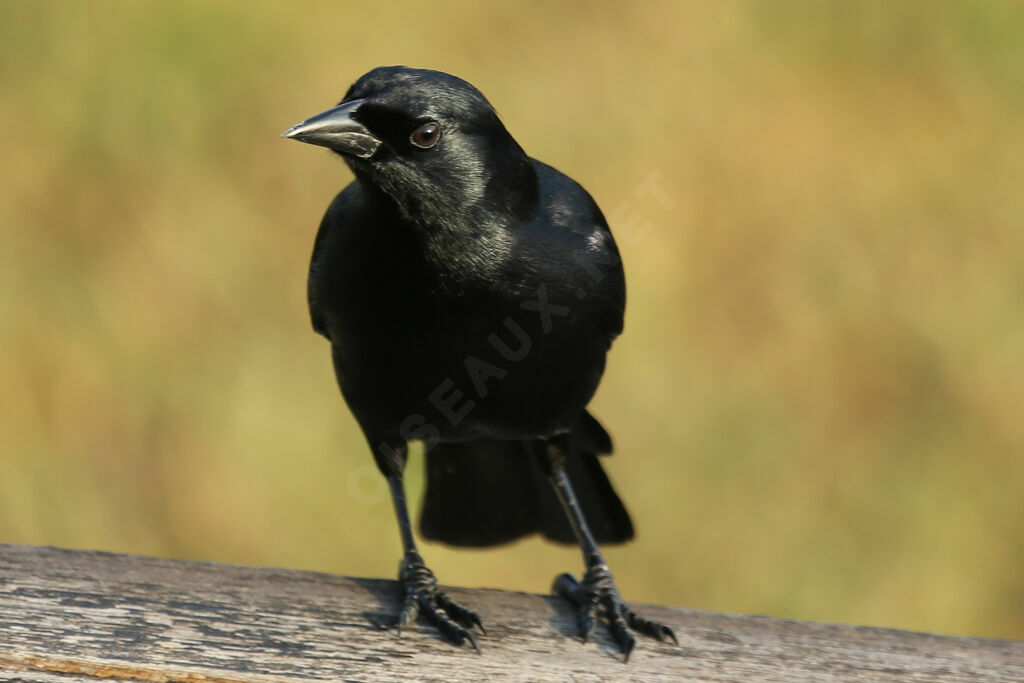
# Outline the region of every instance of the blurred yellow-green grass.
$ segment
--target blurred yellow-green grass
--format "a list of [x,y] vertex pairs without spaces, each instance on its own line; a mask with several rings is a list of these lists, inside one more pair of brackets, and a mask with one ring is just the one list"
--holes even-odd
[[[373,65],[401,63],[450,71],[481,87],[525,149],[583,182],[611,217],[626,262],[629,293],[626,332],[615,346],[593,411],[609,426],[619,450],[607,465],[639,528],[637,541],[607,553],[628,600],[976,635],[1024,637],[1024,5],[1008,2],[899,3],[245,2],[6,2],[0,11],[0,540],[393,577],[400,549],[391,508],[361,437],[334,384],[326,342],[311,332],[303,297],[307,262],[318,219],[349,173],[330,153],[278,139],[285,127],[336,102],[350,83]],[[577,550],[531,541],[484,552],[425,545],[426,558],[444,583],[545,591],[556,572],[580,569]],[[410,496],[418,502],[422,479],[418,457],[410,466]]]

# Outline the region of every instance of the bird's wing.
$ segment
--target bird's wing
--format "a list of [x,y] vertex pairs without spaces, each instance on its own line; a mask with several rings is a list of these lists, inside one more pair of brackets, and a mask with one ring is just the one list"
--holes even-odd
[[[589,193],[574,180],[550,166],[534,159],[540,185],[540,197],[541,223],[551,227],[537,246],[539,251],[563,256],[565,260],[552,265],[561,272],[562,280],[571,275],[571,289],[577,294],[583,291],[594,309],[595,321],[601,331],[607,335],[609,343],[622,332],[625,303],[625,280],[619,251],[604,215]],[[542,255],[539,260],[546,260]]]
[[315,241],[311,258],[309,275],[307,285],[307,295],[313,329],[318,333],[330,339],[324,314],[320,305],[322,299],[320,295],[325,285],[325,257],[328,249],[340,239],[346,226],[352,222],[356,213],[362,204],[362,192],[357,182],[352,182],[336,196],[328,208],[320,224]]

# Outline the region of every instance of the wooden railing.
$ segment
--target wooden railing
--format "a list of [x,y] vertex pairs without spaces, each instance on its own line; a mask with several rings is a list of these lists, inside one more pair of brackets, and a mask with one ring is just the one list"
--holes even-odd
[[0,544],[0,681],[60,682],[105,680],[186,682],[448,680],[828,681],[871,680],[956,681],[1024,681],[1024,642],[940,636],[902,631],[722,614],[646,605],[643,614],[673,626],[679,638],[678,647],[642,638],[627,665],[600,628],[595,642],[580,642],[571,606],[554,597],[498,591],[450,589],[450,595],[482,614],[488,634],[479,638],[482,653],[450,645],[424,624],[397,634],[390,623],[398,609],[398,588],[394,581],[350,578],[319,573],[164,560],[145,557]]

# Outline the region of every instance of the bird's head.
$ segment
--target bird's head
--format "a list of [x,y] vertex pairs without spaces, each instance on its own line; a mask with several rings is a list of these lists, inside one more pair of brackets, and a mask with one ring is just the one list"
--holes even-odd
[[504,127],[492,106],[475,87],[463,80],[442,72],[397,66],[376,68],[355,81],[338,106],[302,121],[284,133],[285,137],[329,148],[343,157],[359,180],[384,193],[410,218],[429,223],[445,222],[447,217],[464,217],[469,212],[492,209],[522,215],[536,200],[536,176],[529,159]]

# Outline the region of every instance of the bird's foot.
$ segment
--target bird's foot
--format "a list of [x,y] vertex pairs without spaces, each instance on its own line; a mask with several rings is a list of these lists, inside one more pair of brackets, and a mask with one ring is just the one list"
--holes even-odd
[[588,563],[588,567],[581,582],[567,572],[560,575],[554,580],[553,591],[577,605],[577,620],[584,643],[593,635],[599,613],[607,622],[610,633],[624,655],[627,663],[636,641],[630,629],[663,642],[671,641],[678,645],[674,631],[669,627],[639,616],[623,602],[614,583],[609,567],[598,556]]
[[409,552],[402,560],[399,567],[399,578],[405,589],[404,603],[397,624],[398,631],[414,622],[418,616],[422,616],[440,631],[442,635],[455,644],[460,646],[467,641],[479,653],[479,647],[475,638],[469,630],[475,625],[486,635],[481,619],[472,611],[458,604],[438,588],[435,576],[426,566],[418,552]]

